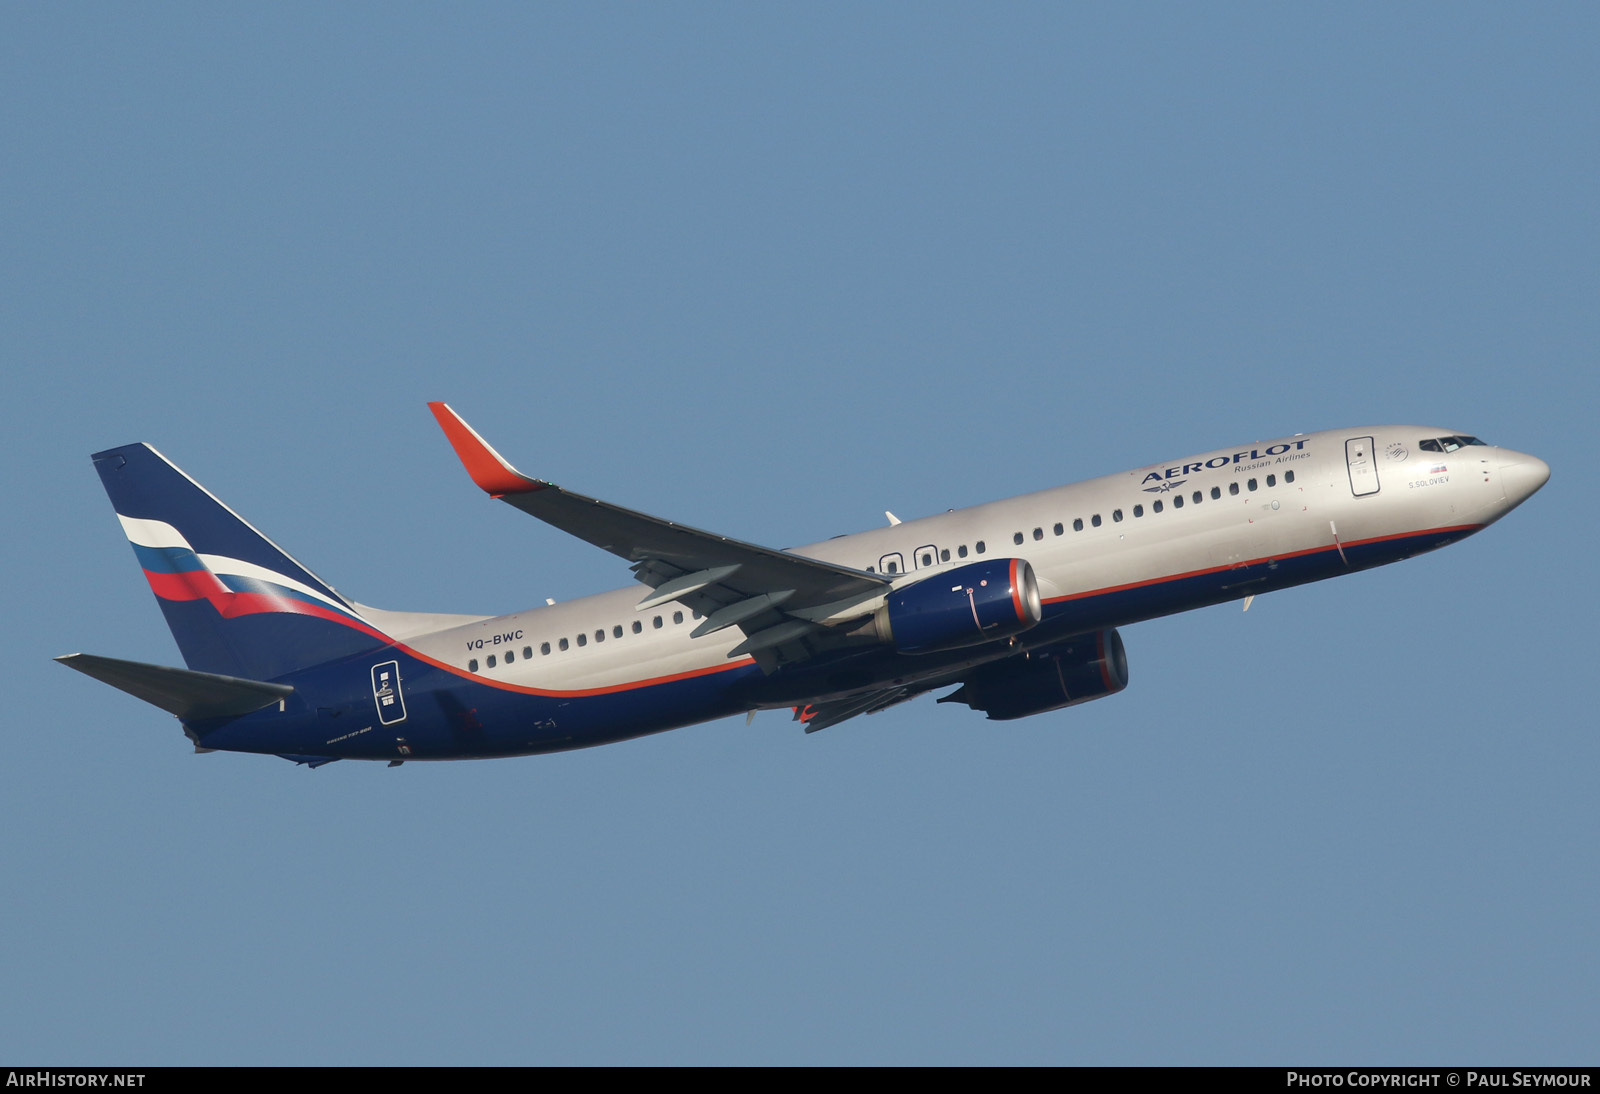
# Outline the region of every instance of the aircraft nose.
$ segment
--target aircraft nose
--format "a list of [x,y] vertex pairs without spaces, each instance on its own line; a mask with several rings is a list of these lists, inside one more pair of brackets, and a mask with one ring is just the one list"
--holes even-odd
[[1502,449],[1500,459],[1503,485],[1507,500],[1514,505],[1521,503],[1545,485],[1550,476],[1550,468],[1546,462],[1534,456]]

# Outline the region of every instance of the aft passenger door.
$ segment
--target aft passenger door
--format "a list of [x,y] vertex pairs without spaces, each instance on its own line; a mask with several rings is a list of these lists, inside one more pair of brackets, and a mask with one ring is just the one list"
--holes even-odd
[[406,718],[398,661],[388,661],[374,666],[371,670],[372,692],[381,724],[387,725],[402,721]]

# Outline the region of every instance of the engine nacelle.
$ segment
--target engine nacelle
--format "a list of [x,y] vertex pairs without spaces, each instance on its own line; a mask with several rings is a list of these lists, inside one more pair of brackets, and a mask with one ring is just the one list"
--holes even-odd
[[928,653],[976,645],[1021,632],[1035,625],[1043,616],[1038,586],[1031,565],[1025,560],[1012,558],[976,562],[941,572],[890,593],[876,615],[878,637],[901,653]]
[[973,709],[984,711],[990,720],[1010,720],[1067,707],[1120,692],[1128,683],[1128,665],[1122,640],[1116,629],[1107,629],[1028,653],[1024,656],[979,668],[957,691],[937,701],[942,702],[963,702]]

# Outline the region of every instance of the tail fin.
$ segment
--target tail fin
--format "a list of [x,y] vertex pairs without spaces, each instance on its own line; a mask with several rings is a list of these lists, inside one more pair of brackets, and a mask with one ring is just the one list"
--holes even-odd
[[190,670],[267,681],[314,664],[380,648],[391,643],[355,607],[147,444],[132,444],[94,454],[92,460]]

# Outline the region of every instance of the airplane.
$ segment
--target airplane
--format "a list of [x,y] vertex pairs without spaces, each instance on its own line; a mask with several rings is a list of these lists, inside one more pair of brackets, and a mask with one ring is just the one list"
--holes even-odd
[[605,744],[743,713],[788,708],[809,733],[949,687],[942,698],[1004,722],[1118,694],[1130,680],[1120,626],[1259,594],[1383,565],[1451,544],[1495,522],[1543,487],[1551,473],[1545,461],[1447,429],[1396,425],[1317,432],[1226,448],[1026,495],[906,521],[785,551],[739,541],[585,496],[519,472],[444,402],[428,404],[473,483],[488,495],[626,560],[637,586],[497,617],[387,611],[353,601],[312,573],[148,445],[131,443],[91,457],[188,667],[182,669],[77,653],[55,659],[176,715],[196,750],[271,754],[314,768],[336,760],[444,760],[540,754]]

